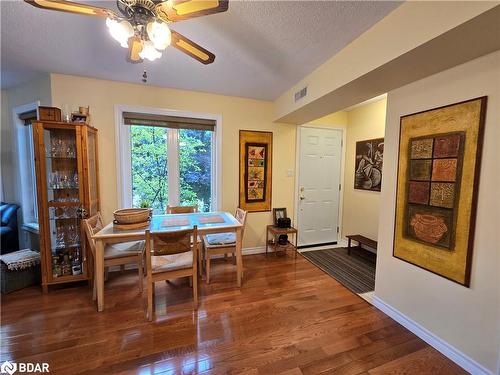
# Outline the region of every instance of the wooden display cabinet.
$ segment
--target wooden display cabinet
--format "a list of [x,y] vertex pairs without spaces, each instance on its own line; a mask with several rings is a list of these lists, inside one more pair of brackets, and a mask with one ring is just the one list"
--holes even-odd
[[33,122],[34,146],[36,173],[38,212],[40,236],[40,247],[42,271],[42,290],[47,293],[49,285],[86,280],[92,277],[91,261],[86,244],[84,229],[81,220],[98,212],[100,207],[99,192],[98,169],[97,130],[86,124],[42,121]]

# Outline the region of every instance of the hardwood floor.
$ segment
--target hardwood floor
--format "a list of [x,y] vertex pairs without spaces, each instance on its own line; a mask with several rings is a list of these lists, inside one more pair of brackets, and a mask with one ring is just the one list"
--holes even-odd
[[300,256],[294,261],[292,254],[286,257],[257,255],[244,257],[245,277],[242,289],[236,287],[236,270],[230,261],[218,260],[214,262],[211,284],[201,283],[199,311],[192,311],[192,298],[187,280],[177,280],[171,284],[159,283],[156,287],[156,318],[151,324],[145,318],[146,293],[139,295],[136,271],[111,274],[105,288],[105,312],[97,313],[91,298],[91,290],[85,285],[53,290],[43,296],[38,288],[30,288],[2,297],[1,359],[22,362],[49,362],[51,374],[109,374],[113,373],[136,374],[269,374],[296,375],[305,374],[463,374],[463,370],[384,314],[354,294]]

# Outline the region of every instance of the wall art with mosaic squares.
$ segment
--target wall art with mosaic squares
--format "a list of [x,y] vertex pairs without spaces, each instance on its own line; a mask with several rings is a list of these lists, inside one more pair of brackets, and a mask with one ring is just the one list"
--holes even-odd
[[407,193],[407,206],[405,220],[405,235],[412,239],[447,249],[452,249],[455,236],[454,233],[456,229],[456,208],[458,201],[463,158],[463,147],[465,139],[465,131],[447,134],[433,135],[409,139],[409,153]]
[[482,143],[484,130],[487,96],[403,116],[400,121],[399,149],[393,251],[393,256],[465,286],[469,286],[474,238]]

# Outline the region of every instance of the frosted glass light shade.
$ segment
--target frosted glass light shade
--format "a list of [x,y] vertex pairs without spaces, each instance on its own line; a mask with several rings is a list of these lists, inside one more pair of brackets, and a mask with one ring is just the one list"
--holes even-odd
[[147,41],[143,42],[143,48],[139,55],[142,59],[146,59],[150,61],[153,61],[162,56],[161,52],[157,51],[151,41]]
[[171,32],[167,24],[163,22],[153,21],[147,24],[146,30],[149,38],[152,43],[157,50],[164,50],[170,45],[171,41]]
[[124,20],[119,20],[108,18],[106,20],[106,24],[110,33],[113,38],[119,42],[122,47],[128,48],[128,39],[134,35],[134,30],[132,26],[128,21]]

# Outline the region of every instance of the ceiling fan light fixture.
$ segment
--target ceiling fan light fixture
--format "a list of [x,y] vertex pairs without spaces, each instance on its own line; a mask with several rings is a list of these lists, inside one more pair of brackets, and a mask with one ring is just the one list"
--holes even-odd
[[170,45],[181,52],[206,65],[214,62],[215,58],[214,54],[169,27],[171,23],[228,11],[229,0],[115,0],[118,13],[114,10],[89,4],[83,4],[75,0],[24,0],[27,4],[43,9],[104,18],[110,35],[124,48],[128,49],[126,56],[127,61],[131,63],[142,63],[144,59],[152,61],[161,57],[163,51]]
[[153,44],[155,49],[160,50],[165,50],[171,43],[171,32],[167,24],[163,22],[154,20],[147,24],[146,29],[148,36],[150,40]]
[[110,34],[115,40],[119,42],[122,47],[128,48],[128,39],[134,35],[134,30],[132,26],[129,22],[125,20],[121,20],[117,19],[107,18],[106,20],[106,24],[108,28]]
[[162,55],[154,46],[154,44],[150,41],[144,41],[143,43],[143,47],[141,52],[139,52],[139,56],[143,59],[146,59],[150,61],[153,61],[161,57]]

